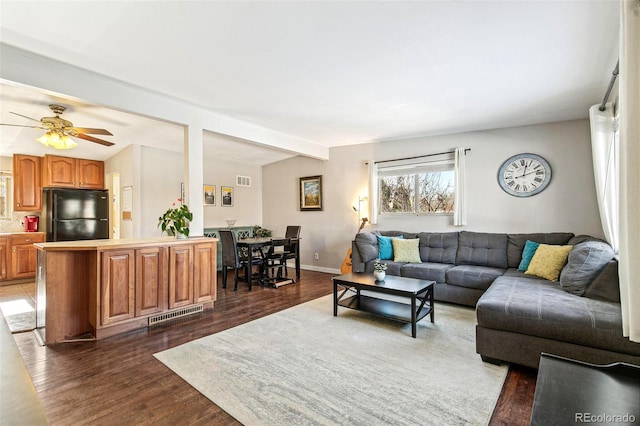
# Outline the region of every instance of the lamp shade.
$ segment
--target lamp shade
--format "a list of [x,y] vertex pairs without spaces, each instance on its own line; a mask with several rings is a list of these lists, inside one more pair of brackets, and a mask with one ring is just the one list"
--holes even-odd
[[56,132],[49,131],[43,135],[36,139],[37,141],[45,146],[61,150],[74,148],[78,146],[77,142],[76,142],[66,135],[61,135]]

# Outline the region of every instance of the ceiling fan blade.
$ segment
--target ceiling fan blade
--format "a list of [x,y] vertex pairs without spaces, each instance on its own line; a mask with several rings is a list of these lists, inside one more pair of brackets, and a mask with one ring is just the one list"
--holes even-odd
[[40,126],[35,126],[21,125],[4,123],[0,123],[0,125],[11,126],[17,127],[34,128],[40,129],[49,130],[48,128]]
[[104,145],[105,146],[110,146],[114,145],[114,143],[97,138],[80,133],[74,136],[75,137],[93,142]]
[[113,134],[107,130],[105,129],[89,128],[75,127],[73,128],[76,132],[84,134],[95,134],[108,135],[113,136]]
[[29,117],[28,116],[13,112],[9,112],[12,114],[25,118],[38,122],[40,122],[40,120]]

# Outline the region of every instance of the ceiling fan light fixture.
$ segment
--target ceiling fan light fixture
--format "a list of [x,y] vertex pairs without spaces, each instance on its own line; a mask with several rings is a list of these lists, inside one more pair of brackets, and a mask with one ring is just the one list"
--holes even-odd
[[50,131],[36,139],[37,141],[45,146],[60,150],[76,148],[79,144],[66,135],[61,135],[54,131]]

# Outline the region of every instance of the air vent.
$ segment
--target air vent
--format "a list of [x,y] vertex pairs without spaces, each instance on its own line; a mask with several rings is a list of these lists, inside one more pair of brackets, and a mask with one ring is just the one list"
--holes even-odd
[[202,304],[193,306],[186,308],[165,313],[150,317],[149,316],[148,323],[149,326],[168,321],[196,313],[203,312],[203,305]]
[[246,187],[251,187],[251,177],[245,176],[241,176],[237,175],[236,178],[236,184],[237,186]]

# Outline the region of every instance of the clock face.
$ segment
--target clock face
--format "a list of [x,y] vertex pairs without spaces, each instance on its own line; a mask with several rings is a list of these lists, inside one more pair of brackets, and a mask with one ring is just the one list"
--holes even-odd
[[498,173],[498,180],[500,185],[503,190],[513,196],[524,197],[535,195],[543,191],[547,186],[551,179],[551,169],[547,161],[543,158],[534,154],[518,154],[506,160],[501,167]]

